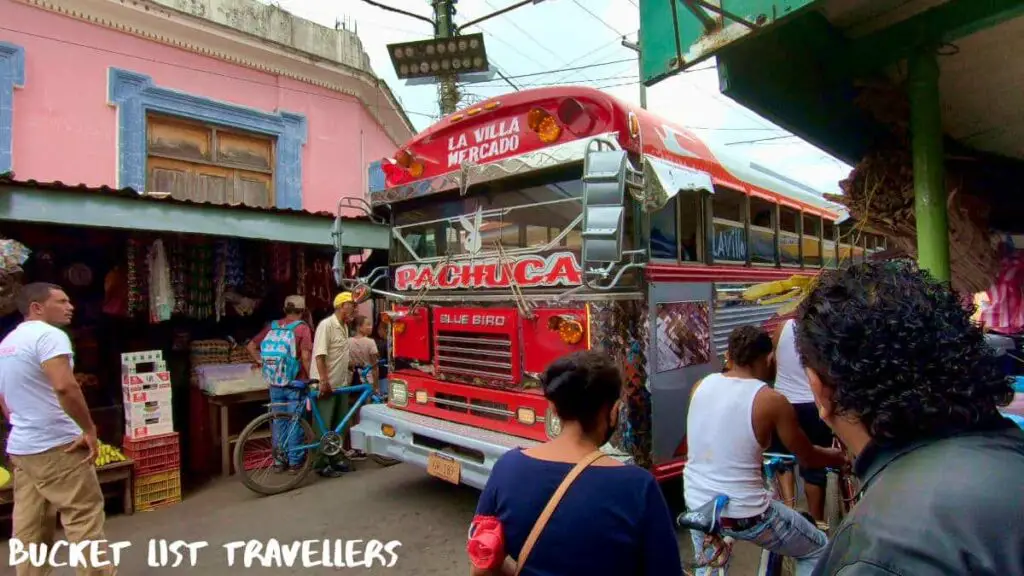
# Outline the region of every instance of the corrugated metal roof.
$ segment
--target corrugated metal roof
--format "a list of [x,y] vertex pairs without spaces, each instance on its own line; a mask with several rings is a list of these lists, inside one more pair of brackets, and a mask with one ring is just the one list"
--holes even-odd
[[[159,196],[142,194],[131,188],[114,188],[107,186],[90,186],[84,183],[74,184],[67,184],[60,181],[45,182],[31,179],[25,180],[18,180],[13,172],[1,172],[0,177],[0,186],[6,186],[78,193],[104,194],[111,196],[153,202],[165,202],[190,205],[211,206],[257,212],[320,216],[333,219],[335,214],[325,211],[316,212],[273,207],[261,207],[246,205],[225,205]],[[345,217],[350,220],[369,220],[367,216]]]

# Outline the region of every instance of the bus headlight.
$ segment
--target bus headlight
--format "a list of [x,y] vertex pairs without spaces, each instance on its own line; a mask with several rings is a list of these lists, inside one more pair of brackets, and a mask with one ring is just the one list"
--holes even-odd
[[521,407],[517,409],[516,417],[519,423],[530,426],[536,423],[536,415],[533,409],[526,407]]
[[391,379],[390,382],[390,399],[391,403],[397,406],[406,406],[408,402],[408,394],[407,383],[401,380]]

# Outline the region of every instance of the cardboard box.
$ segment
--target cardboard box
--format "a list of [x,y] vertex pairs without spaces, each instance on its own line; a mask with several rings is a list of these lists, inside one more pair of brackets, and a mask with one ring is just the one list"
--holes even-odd
[[125,419],[126,423],[136,424],[137,423],[147,423],[172,422],[172,406],[169,399],[165,401],[155,401],[127,403],[124,405]]
[[140,373],[157,373],[166,371],[167,369],[165,361],[159,361],[134,363],[128,364],[122,364],[122,376],[128,375],[132,375]]
[[144,351],[124,353],[121,354],[121,361],[122,365],[128,365],[140,363],[154,362],[163,361],[162,352],[161,350],[152,350],[148,351]]
[[171,381],[169,372],[164,371],[155,372],[128,374],[122,376],[122,389],[133,393],[139,392],[171,389]]
[[131,404],[140,403],[157,402],[170,404],[172,400],[172,391],[169,387],[153,390],[146,390],[132,391],[127,388],[123,388],[123,402],[126,407]]
[[169,422],[164,423],[159,423],[136,425],[126,424],[125,431],[125,437],[134,440],[139,440],[145,438],[167,434],[174,432],[173,424]]

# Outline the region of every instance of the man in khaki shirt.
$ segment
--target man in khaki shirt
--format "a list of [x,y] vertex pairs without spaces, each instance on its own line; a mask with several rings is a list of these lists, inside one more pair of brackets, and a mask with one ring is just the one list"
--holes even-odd
[[[349,394],[334,394],[332,390],[349,385],[350,375],[350,352],[348,323],[354,311],[353,295],[349,292],[341,292],[334,298],[334,313],[324,319],[318,324],[313,341],[313,361],[311,369],[311,378],[319,380],[319,391],[318,408],[325,426],[333,430],[349,410]],[[331,462],[322,457],[313,465],[321,475],[335,477],[349,470],[343,461]]]

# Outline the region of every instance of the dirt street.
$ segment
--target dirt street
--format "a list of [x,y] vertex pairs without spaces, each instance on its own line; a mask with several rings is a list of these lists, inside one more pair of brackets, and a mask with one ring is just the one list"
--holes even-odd
[[[332,540],[328,555],[345,557],[347,551],[334,552],[334,540],[362,540],[352,545],[357,552],[375,549],[385,561],[391,557],[379,548],[395,540],[402,544],[393,550],[398,559],[391,568],[382,567],[379,559],[372,568],[311,568],[309,573],[407,574],[420,576],[469,574],[465,550],[467,526],[475,507],[478,491],[463,486],[455,487],[429,477],[422,470],[402,464],[383,469],[368,461],[359,464],[357,471],[338,479],[317,478],[298,490],[272,497],[258,497],[235,480],[220,481],[187,497],[182,503],[166,509],[127,516],[111,515],[107,523],[108,538],[113,541],[130,541],[133,545],[123,551],[119,574],[126,576],[164,575],[190,570],[193,576],[231,574],[289,574],[301,571],[301,549],[293,568],[242,567],[246,549],[241,546],[235,554],[234,566],[228,567],[226,543],[250,540],[265,542],[273,538],[285,544],[307,540]],[[182,549],[184,563],[178,568],[149,567],[148,546],[150,539],[207,541],[209,546],[198,551],[196,568],[188,567],[188,550]],[[757,557],[755,548],[739,545],[730,572],[738,576],[753,575]],[[7,542],[0,545],[0,574],[13,574]],[[322,542],[311,546],[314,559],[323,559]],[[690,540],[681,534],[681,548],[688,554]],[[70,568],[60,568],[53,575],[74,574]],[[370,540],[381,541],[376,547],[366,544]],[[367,555],[359,555],[355,561],[362,561]]]

